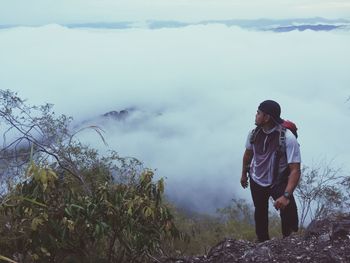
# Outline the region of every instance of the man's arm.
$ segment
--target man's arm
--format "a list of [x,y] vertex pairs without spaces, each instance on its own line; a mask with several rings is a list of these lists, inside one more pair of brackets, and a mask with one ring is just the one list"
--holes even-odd
[[246,149],[243,156],[242,174],[241,177],[241,184],[243,188],[247,188],[248,186],[248,175],[247,175],[249,171],[249,166],[253,157],[253,150],[250,149]]
[[[291,195],[298,184],[301,175],[300,164],[301,163],[291,163],[290,165],[289,163],[290,174],[288,178],[288,182],[285,192],[287,192]],[[282,209],[286,207],[289,203],[289,199],[282,195],[282,196],[277,199],[274,205],[276,209]]]
[[285,192],[287,192],[291,195],[298,184],[301,174],[300,163],[292,163],[290,164],[289,165],[290,173],[287,186],[285,190]]

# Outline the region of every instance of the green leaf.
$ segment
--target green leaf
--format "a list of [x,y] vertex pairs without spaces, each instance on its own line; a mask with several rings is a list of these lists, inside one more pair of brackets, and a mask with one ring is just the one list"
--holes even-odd
[[44,204],[36,201],[36,200],[25,197],[21,197],[20,199],[27,201],[32,203],[43,207],[48,207]]
[[74,204],[72,204],[69,206],[77,208],[81,210],[83,210],[85,209],[81,206]]
[[48,251],[45,247],[42,247],[40,248],[42,253],[43,253],[47,256],[51,256],[51,253],[49,252]]
[[16,261],[12,260],[11,259],[4,256],[0,255],[0,260],[2,260],[13,263],[18,263]]
[[164,193],[164,180],[162,177],[158,182],[158,189],[160,193]]
[[101,232],[101,228],[99,224],[98,223],[95,227],[95,236],[98,236],[96,237],[100,236]]
[[132,208],[131,206],[130,206],[127,213],[130,215],[132,215],[132,211],[133,213]]
[[72,216],[71,211],[67,208],[65,208],[65,213],[69,215],[71,217]]
[[31,225],[32,230],[35,231],[37,230],[38,226],[43,224],[44,220],[40,218],[37,217],[33,219]]
[[154,210],[153,212],[152,208],[148,207],[145,207],[143,211],[145,216],[148,217],[152,216],[153,218],[154,214]]
[[45,169],[41,169],[40,172],[40,180],[43,186],[43,190],[45,191],[47,187],[48,178],[47,175],[47,171]]
[[51,169],[47,169],[49,170],[47,172],[51,179],[53,178],[54,179],[58,179],[58,177],[55,172]]

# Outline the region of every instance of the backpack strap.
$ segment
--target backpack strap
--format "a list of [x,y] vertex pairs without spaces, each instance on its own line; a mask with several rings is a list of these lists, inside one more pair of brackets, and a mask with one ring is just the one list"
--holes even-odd
[[[279,130],[279,146],[278,150],[279,152],[284,153],[286,150],[286,132],[287,128],[283,126],[281,126],[281,128]],[[251,144],[254,144],[257,135],[262,128],[261,127],[257,127],[251,131],[249,140]]]
[[258,127],[254,128],[251,132],[249,140],[251,144],[254,144],[255,140],[257,135],[261,129],[261,127]]
[[278,149],[280,153],[285,153],[286,151],[286,132],[287,128],[282,126],[281,127],[281,128],[279,132],[279,149]]
[[[286,154],[286,132],[287,128],[282,126],[281,127],[279,131],[279,146],[275,153],[274,159],[275,158],[273,170],[273,179],[272,186],[274,186],[277,182],[278,184],[281,179],[283,180],[283,179],[279,173],[279,166],[281,157]],[[289,177],[284,178],[284,180],[285,180]]]

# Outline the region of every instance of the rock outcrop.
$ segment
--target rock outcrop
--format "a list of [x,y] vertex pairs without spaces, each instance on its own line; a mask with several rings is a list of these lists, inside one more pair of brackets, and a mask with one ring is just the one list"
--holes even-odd
[[120,121],[120,120],[124,120],[128,117],[130,109],[128,110],[122,110],[118,112],[119,111],[111,111],[104,114],[101,116],[105,117]]
[[211,249],[207,255],[195,257],[189,257],[166,259],[161,262],[174,263],[219,263],[242,262],[311,262],[319,263],[334,262],[344,263],[350,262],[350,215],[338,215],[319,220],[314,220],[302,234],[294,234],[289,237],[282,239],[274,239],[260,243],[254,243],[242,240],[227,239],[221,242]]

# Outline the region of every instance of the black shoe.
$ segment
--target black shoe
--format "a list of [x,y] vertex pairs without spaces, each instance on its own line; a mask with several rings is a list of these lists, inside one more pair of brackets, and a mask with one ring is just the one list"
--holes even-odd
[[292,234],[298,232],[293,230],[295,229],[291,230],[287,231],[289,232],[283,233],[283,238],[290,237],[288,236],[294,235]]

